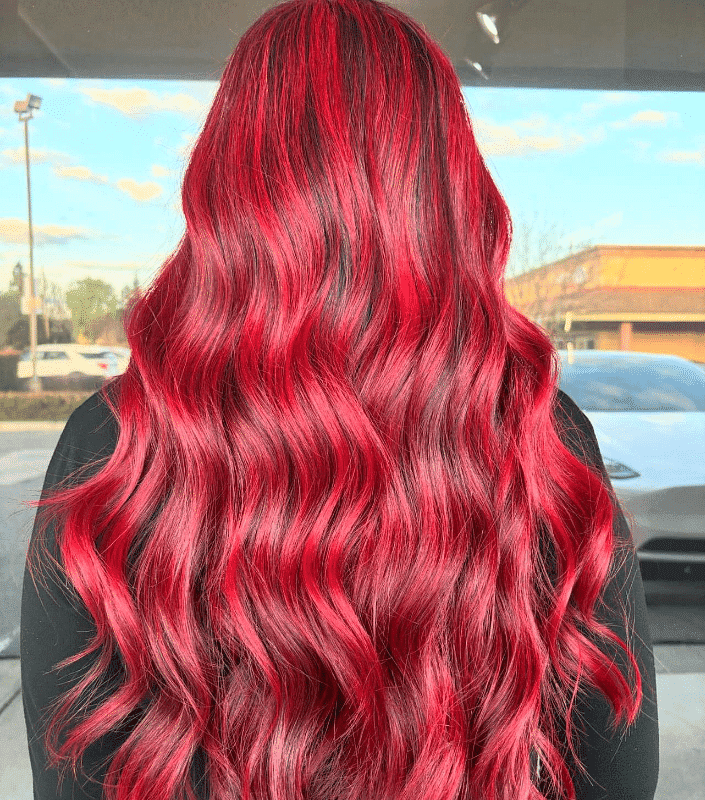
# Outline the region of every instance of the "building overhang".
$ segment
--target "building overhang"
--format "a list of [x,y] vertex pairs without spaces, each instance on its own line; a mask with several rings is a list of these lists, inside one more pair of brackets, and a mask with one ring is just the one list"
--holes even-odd
[[[680,0],[515,0],[501,5],[499,42],[494,42],[480,26],[477,13],[487,0],[390,0],[420,23],[448,54],[463,84],[481,86],[540,87],[569,89],[702,91],[705,87],[705,3]],[[218,80],[230,54],[242,34],[266,9],[277,4],[260,0],[210,0],[206,3],[176,0],[0,0],[0,76],[100,78],[166,78]]]

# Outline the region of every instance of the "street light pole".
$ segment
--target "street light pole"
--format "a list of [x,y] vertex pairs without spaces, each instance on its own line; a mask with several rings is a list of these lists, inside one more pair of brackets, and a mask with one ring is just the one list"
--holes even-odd
[[42,99],[29,93],[25,101],[17,101],[14,106],[14,110],[18,113],[20,121],[24,121],[25,153],[27,187],[28,219],[29,267],[29,294],[28,301],[31,357],[32,361],[32,374],[29,380],[29,391],[38,392],[41,388],[41,382],[38,378],[36,369],[37,341],[37,331],[36,304],[34,288],[33,245],[33,230],[32,225],[31,202],[30,167],[28,121],[33,117],[32,110],[39,109]]
[[37,378],[36,364],[37,330],[37,322],[35,308],[33,249],[33,233],[31,207],[31,193],[29,147],[28,124],[29,116],[24,116],[25,154],[27,186],[28,220],[29,266],[29,316],[30,344],[32,355],[32,374],[30,382],[30,391],[35,392],[40,390],[40,384]]

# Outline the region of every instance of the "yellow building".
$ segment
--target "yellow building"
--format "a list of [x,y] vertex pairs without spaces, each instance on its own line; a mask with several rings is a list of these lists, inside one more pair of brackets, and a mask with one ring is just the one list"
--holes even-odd
[[565,347],[568,342],[579,348],[591,347],[604,350],[628,350],[678,355],[699,362],[705,362],[705,247],[678,247],[598,245],[506,280],[506,295],[510,303],[549,332],[557,347]]

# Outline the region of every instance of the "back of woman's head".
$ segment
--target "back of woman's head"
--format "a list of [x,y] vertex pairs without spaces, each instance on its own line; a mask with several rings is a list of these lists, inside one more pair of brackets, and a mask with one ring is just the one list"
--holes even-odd
[[[544,797],[532,783],[530,755],[539,754],[547,783],[571,796],[567,758],[574,743],[570,715],[578,691],[593,685],[608,697],[618,719],[634,720],[642,694],[636,672],[636,693],[598,645],[627,648],[593,613],[615,555],[611,493],[598,474],[573,457],[556,434],[557,361],[546,334],[508,305],[502,290],[510,227],[507,209],[478,152],[457,78],[446,55],[409,16],[374,0],[292,0],[267,11],[242,37],[228,65],[183,181],[186,235],[145,294],[131,305],[125,324],[133,356],[128,371],[104,392],[120,426],[117,447],[100,472],[50,502],[63,517],[59,550],[71,583],[97,623],[100,665],[65,699],[48,737],[75,723],[55,758],[74,757],[99,736],[130,719],[131,732],[113,760],[106,787],[111,797],[160,800],[186,796],[194,758],[214,800],[500,800]],[[113,649],[120,654],[124,683],[83,718],[61,717],[98,692]]]
[[[474,337],[472,368],[503,360],[502,347],[490,328],[505,329],[500,283],[509,242],[508,212],[479,155],[458,81],[447,58],[409,18],[382,3],[312,0],[274,6],[245,34],[231,58],[185,176],[183,195],[189,251],[188,267],[177,271],[189,296],[180,302],[188,343],[188,361],[193,357],[193,314],[201,326],[199,301],[220,306],[227,320],[210,318],[222,337],[248,336],[250,353],[260,353],[272,381],[285,363],[297,372],[306,366],[305,341],[315,356],[375,395],[385,414],[391,412],[405,375],[390,376],[385,356],[391,348],[416,365],[415,351],[430,339],[455,358],[463,352],[463,340]],[[479,303],[492,312],[487,329],[478,317],[473,329],[459,324]],[[202,375],[198,371],[176,376],[182,391],[202,391]],[[164,312],[173,335],[175,324],[172,300]],[[209,339],[201,345],[211,354],[222,350]]]

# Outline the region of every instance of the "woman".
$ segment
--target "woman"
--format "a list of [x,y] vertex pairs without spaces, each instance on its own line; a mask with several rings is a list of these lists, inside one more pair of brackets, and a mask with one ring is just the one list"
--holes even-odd
[[631,535],[611,488],[590,422],[557,387],[557,356],[544,332],[507,304],[502,283],[511,230],[508,211],[478,152],[458,81],[446,56],[409,17],[374,0],[292,0],[267,11],[241,39],[229,62],[183,181],[186,234],[145,295],[131,305],[125,325],[133,356],[127,371],[71,414],[50,464],[30,548],[22,606],[22,679],[35,797],[248,800],[523,800],[543,798],[653,798],[659,767],[654,665],[644,597]]

